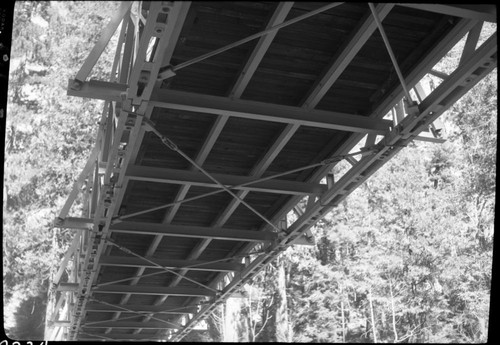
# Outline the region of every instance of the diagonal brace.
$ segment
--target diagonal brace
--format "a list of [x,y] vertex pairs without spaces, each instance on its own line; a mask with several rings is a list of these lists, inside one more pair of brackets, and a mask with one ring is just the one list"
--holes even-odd
[[411,103],[411,97],[400,69],[393,52],[384,29],[373,4],[372,3],[368,3],[369,6],[374,18],[379,30],[391,59],[401,84],[406,96],[408,102]]
[[109,238],[107,238],[106,241],[124,252],[132,255],[142,259],[147,262],[148,262],[157,267],[168,272],[181,277],[184,279],[217,293],[219,292],[219,291],[208,286],[191,279],[180,274],[175,271],[162,266],[153,261],[126,248],[118,244]]
[[[173,322],[167,321],[150,315],[153,313],[136,311],[125,307],[111,304],[104,301],[99,300],[95,298],[90,298],[91,301],[95,301],[95,302],[110,306],[112,306],[116,308],[121,309],[124,311],[133,313],[145,316],[151,317],[151,318],[173,326],[181,328],[181,326]],[[126,318],[119,318],[121,319],[112,320],[115,321],[122,320]],[[110,320],[106,320],[104,321],[108,321]]]
[[149,127],[151,131],[155,133],[166,146],[179,154],[211,180],[221,188],[248,208],[278,232],[282,231],[264,216],[245,201],[241,198],[235,194],[227,187],[216,179],[209,173],[180,149],[172,140],[167,137],[163,135],[154,127],[154,123],[150,120],[146,118],[143,119]]

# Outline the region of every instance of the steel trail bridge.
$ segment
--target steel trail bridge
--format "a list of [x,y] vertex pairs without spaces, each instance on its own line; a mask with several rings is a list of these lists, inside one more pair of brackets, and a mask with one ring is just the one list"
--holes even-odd
[[[485,22],[497,22],[495,5],[475,5],[267,2],[124,2],[106,27],[75,78],[68,81],[68,96],[105,100],[94,148],[56,222],[56,226],[74,229],[74,240],[54,276],[49,295],[46,328],[46,340],[180,340],[229,296],[236,295],[241,287],[288,246],[314,244],[310,228],[413,139],[440,143],[438,117],[497,65],[496,31],[489,39],[478,41]],[[118,36],[110,80],[88,80],[90,72],[116,31]],[[454,71],[445,73],[435,65],[464,37],[464,42]],[[74,200],[83,200],[83,214],[70,215]],[[350,168],[336,177],[332,169],[342,162]],[[436,86],[428,89],[426,80],[434,78]]]

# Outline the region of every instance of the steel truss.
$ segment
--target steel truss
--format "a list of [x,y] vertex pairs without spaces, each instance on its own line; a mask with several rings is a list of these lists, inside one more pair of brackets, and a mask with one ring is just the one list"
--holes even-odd
[[[494,8],[488,6],[400,4],[406,6],[461,17],[459,23],[405,76],[400,71],[383,28],[383,20],[396,5],[389,4],[372,5],[341,50],[309,91],[299,108],[244,100],[240,98],[279,29],[339,5],[332,3],[303,16],[284,22],[294,3],[285,2],[278,5],[265,30],[248,38],[177,66],[172,66],[170,61],[191,4],[187,2],[151,2],[145,9],[141,3],[124,2],[108,25],[75,78],[69,80],[68,95],[105,100],[95,146],[56,222],[57,226],[75,229],[75,237],[52,280],[47,313],[46,336],[47,340],[180,340],[227,298],[231,296],[290,245],[312,244],[310,228],[412,140],[443,142],[436,132],[438,117],[497,66],[496,33],[476,49],[483,20],[495,20]],[[391,90],[369,117],[318,110],[316,106],[376,30],[380,31],[401,83]],[[285,123],[285,127],[267,153],[253,168],[248,177],[207,173],[202,166],[230,117],[238,117]],[[251,40],[259,39],[227,98],[159,89],[162,80],[173,77],[178,70]],[[262,178],[265,171],[302,125],[353,132],[330,159],[302,168],[321,167],[306,182],[298,182],[277,179],[284,174]],[[149,119],[156,106],[218,115],[209,136],[194,159],[184,154],[181,147],[157,130]],[[127,186],[130,180],[150,181],[182,185],[173,202],[144,212],[167,208],[162,224],[140,223],[126,220],[130,215],[117,215]],[[186,197],[191,186],[213,187],[214,191],[199,197],[228,192],[233,197],[231,202],[210,227],[183,226],[170,224],[182,203],[192,201]],[[161,168],[147,168],[134,165],[144,134],[149,131],[156,133],[168,149],[174,150],[190,162],[190,171]],[[152,257],[164,236],[192,237],[203,239],[184,260],[163,260]],[[250,191],[292,195],[291,200],[269,220],[244,200]],[[245,241],[247,245],[225,261],[206,262],[198,259],[213,239]],[[118,28],[120,29],[110,81],[87,80],[90,72]],[[264,220],[266,224],[258,231],[229,229],[223,226],[241,203]],[[145,255],[141,255],[112,240],[110,236],[112,232],[150,234],[156,237]],[[454,72],[447,75],[432,68],[464,35],[468,35],[460,63]],[[137,267],[136,274],[130,278],[103,284],[94,284],[99,265]],[[176,279],[168,287],[136,286],[141,277],[167,273],[176,274]],[[159,296],[154,306],[124,305],[135,293]],[[211,271],[217,274],[208,285],[194,281],[185,274],[200,269]],[[113,319],[89,323],[83,319],[85,311],[113,311]],[[420,82],[428,73],[444,78],[440,85],[427,95]],[[194,302],[187,306],[160,306],[170,296],[194,296]],[[69,217],[70,209],[83,188],[84,210],[81,217]],[[125,295],[118,304],[108,303],[93,296],[94,291]],[[335,181],[331,173],[334,166],[345,159],[351,168]],[[142,322],[124,320],[120,313],[132,313],[144,317]],[[129,255],[121,257],[108,255],[107,249],[114,246]],[[176,286],[182,280],[190,280],[200,286],[187,289]],[[141,329],[162,329],[166,332],[154,335],[140,334]],[[111,330],[120,328],[135,329],[134,334],[122,335]],[[88,328],[106,328],[105,335],[89,333]],[[162,320],[161,315],[178,315],[177,321]],[[297,214],[296,220],[286,225],[289,213]],[[147,268],[159,271],[145,274]]]

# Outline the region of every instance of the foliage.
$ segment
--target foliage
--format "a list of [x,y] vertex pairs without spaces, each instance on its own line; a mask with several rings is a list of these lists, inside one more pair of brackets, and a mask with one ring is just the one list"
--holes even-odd
[[[14,339],[27,340],[44,340],[44,334],[46,306],[47,300],[42,294],[37,296],[22,300],[15,313],[16,323],[10,330],[9,336]],[[46,287],[48,284],[45,284],[45,289]]]
[[492,73],[454,106],[443,119],[450,128],[449,139],[444,145],[415,144],[403,150],[327,216],[314,230],[317,243],[315,250],[293,249],[290,272],[291,300],[290,311],[292,315],[295,341],[362,342],[484,342],[487,338],[489,303],[491,285],[496,163],[496,74]]
[[[95,132],[102,107],[101,102],[92,102],[82,99],[70,99],[66,94],[68,79],[74,77],[98,38],[102,29],[117,7],[115,2],[101,2],[98,16],[93,2],[16,2],[14,14],[13,40],[9,85],[4,168],[4,222],[3,253],[4,303],[8,305],[14,295],[26,298],[46,294],[45,285],[52,269],[57,266],[67,247],[72,234],[54,229],[52,223],[62,206],[86,160],[95,139]],[[95,67],[93,74],[99,73],[100,78],[109,78],[112,58],[109,48]],[[18,301],[21,309],[24,304]]]
[[[485,342],[488,336],[489,304],[491,290],[497,135],[497,75],[495,70],[452,107],[442,118],[448,138],[445,144],[414,143],[401,151],[312,229],[316,239],[315,247],[291,247],[278,259],[286,262],[289,323],[292,327],[294,342]],[[270,302],[277,291],[276,279],[254,279],[254,289],[264,289],[262,293]],[[274,341],[276,323],[268,322],[258,341]],[[276,302],[268,303],[264,298],[260,306],[262,314],[276,309]]]

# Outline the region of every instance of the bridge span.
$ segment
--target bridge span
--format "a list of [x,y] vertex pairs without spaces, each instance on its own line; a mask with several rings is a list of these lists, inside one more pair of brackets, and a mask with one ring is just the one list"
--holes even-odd
[[[74,229],[74,240],[53,277],[47,313],[46,340],[139,340],[180,341],[229,296],[238,295],[242,286],[286,248],[293,245],[315,245],[310,228],[412,140],[441,143],[439,116],[497,66],[496,32],[484,41],[479,39],[484,23],[497,22],[495,5],[397,4],[285,2],[123,2],[103,31],[78,73],[67,82],[69,96],[105,100],[95,145],[57,220],[56,226]],[[88,79],[92,69],[108,45],[116,51],[110,80]],[[435,66],[461,40],[456,69],[446,73]],[[82,213],[72,214],[74,204],[83,203]],[[348,167],[340,174],[333,174],[339,163]]]

